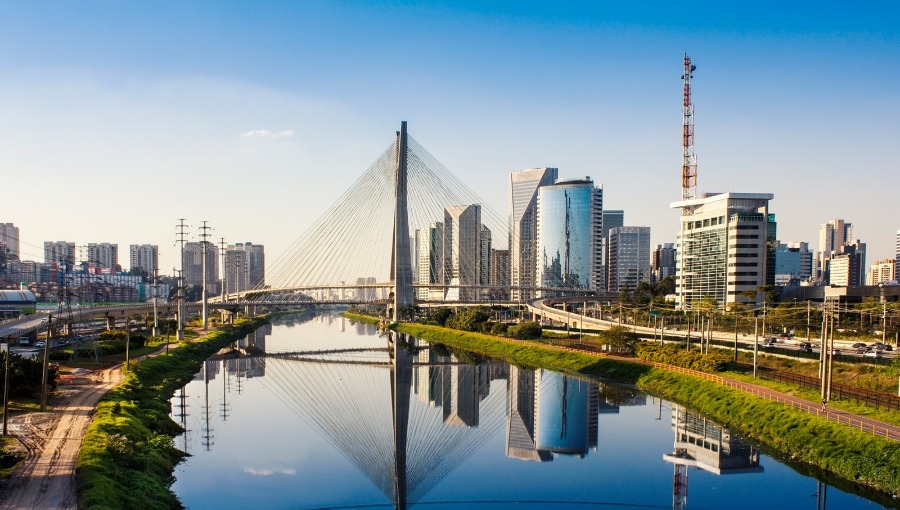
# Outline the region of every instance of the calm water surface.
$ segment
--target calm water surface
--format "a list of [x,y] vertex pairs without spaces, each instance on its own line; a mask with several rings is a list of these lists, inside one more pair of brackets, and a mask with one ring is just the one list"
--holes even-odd
[[281,509],[346,508],[643,508],[732,509],[783,508],[875,509],[882,505],[827,485],[781,464],[725,429],[680,406],[613,385],[600,385],[542,370],[530,370],[491,361],[475,365],[416,339],[380,336],[372,326],[355,323],[332,314],[282,317],[239,342],[240,351],[253,357],[216,356],[207,361],[199,374],[172,398],[173,418],[188,429],[175,443],[192,455],[176,469],[174,490],[189,509],[252,508]]

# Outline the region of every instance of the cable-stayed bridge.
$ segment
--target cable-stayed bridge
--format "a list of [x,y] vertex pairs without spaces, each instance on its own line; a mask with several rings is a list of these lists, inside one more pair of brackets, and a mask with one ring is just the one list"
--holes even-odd
[[[309,303],[389,303],[396,321],[400,310],[421,303],[462,302],[500,302],[508,299],[510,287],[490,284],[488,275],[491,247],[505,247],[509,241],[507,220],[492,209],[408,134],[404,121],[394,140],[360,177],[267,271],[266,286],[225,296],[238,301],[272,304]],[[584,294],[584,289],[531,289]]]

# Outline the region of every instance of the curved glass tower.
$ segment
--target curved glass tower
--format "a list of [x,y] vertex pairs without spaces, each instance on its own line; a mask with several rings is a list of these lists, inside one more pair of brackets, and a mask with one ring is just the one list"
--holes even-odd
[[593,235],[595,190],[592,181],[588,176],[580,179],[560,180],[553,185],[538,188],[537,213],[537,254],[536,287],[545,289],[539,292],[540,297],[551,296],[556,293],[546,289],[559,289],[588,290],[592,288]]

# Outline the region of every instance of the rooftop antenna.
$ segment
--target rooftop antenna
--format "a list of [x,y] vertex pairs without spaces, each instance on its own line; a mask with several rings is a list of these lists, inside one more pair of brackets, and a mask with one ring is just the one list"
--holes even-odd
[[684,85],[683,110],[683,154],[682,177],[682,200],[690,200],[696,198],[697,178],[697,169],[696,156],[694,152],[694,124],[693,115],[694,109],[691,97],[691,86],[692,72],[696,70],[696,66],[692,64],[691,58],[685,52],[684,59],[684,73],[681,77]]

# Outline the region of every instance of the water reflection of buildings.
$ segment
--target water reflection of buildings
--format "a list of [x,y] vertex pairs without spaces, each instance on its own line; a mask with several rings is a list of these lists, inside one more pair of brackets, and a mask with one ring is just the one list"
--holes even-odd
[[508,381],[507,404],[506,455],[511,458],[542,462],[551,461],[554,455],[572,455],[583,457],[590,450],[596,450],[598,439],[598,415],[600,402],[596,384],[544,370],[527,369],[511,366]]
[[759,463],[759,452],[749,444],[743,442],[730,431],[710,421],[706,418],[679,405],[673,404],[672,415],[672,428],[675,435],[674,452],[663,456],[664,460],[674,465],[673,489],[673,509],[681,509],[685,507],[687,499],[688,468],[692,466],[717,475],[762,472],[763,468]]

